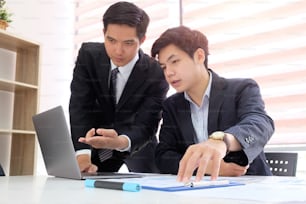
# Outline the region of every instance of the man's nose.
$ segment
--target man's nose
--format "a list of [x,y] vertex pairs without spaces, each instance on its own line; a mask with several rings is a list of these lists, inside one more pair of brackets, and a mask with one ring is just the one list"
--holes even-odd
[[117,54],[121,54],[123,51],[123,47],[121,43],[117,43],[115,46],[115,51]]

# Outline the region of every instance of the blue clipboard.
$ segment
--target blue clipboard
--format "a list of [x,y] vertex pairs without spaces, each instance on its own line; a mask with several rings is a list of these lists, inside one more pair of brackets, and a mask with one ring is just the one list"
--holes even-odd
[[162,187],[159,187],[146,185],[142,185],[142,189],[152,190],[163,191],[171,192],[180,191],[196,190],[205,189],[219,188],[224,187],[228,187],[244,185],[246,184],[242,183],[230,181],[228,184],[216,185],[202,186],[190,187],[181,185],[183,186]]

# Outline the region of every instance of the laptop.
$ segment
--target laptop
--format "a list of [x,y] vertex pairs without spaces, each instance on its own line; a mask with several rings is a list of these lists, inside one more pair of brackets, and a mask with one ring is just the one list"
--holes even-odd
[[137,173],[130,173],[108,172],[85,173],[81,173],[76,159],[75,152],[71,138],[70,132],[67,125],[66,120],[62,106],[59,106],[33,116],[32,118],[42,153],[42,154],[46,168],[48,174],[57,177],[67,178],[74,179],[98,179],[121,178],[133,178],[142,177],[142,175]]

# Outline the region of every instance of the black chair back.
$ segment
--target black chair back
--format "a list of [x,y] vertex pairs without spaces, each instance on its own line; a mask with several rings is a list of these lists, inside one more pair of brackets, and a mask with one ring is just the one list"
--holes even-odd
[[296,176],[296,169],[297,165],[298,155],[297,153],[287,152],[265,152],[266,160],[269,165],[270,165],[270,169],[275,176]]

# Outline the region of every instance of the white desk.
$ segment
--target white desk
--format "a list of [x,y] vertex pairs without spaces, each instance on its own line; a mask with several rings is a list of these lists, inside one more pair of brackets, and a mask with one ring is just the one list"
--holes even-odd
[[13,176],[11,177],[0,177],[0,204],[7,204],[15,203],[22,204],[53,204],[84,203],[93,204],[110,203],[114,204],[119,203],[131,203],[135,204],[142,203],[150,204],[179,203],[197,204],[202,203],[211,203],[215,204],[224,203],[243,204],[254,203],[306,203],[306,180],[297,178],[279,177],[245,177],[235,178],[235,180],[243,181],[248,184],[241,186],[188,191],[174,192],[167,192],[147,190],[142,189],[140,192],[128,192],[116,190],[110,190],[98,188],[86,188],[83,181],[40,176]]

